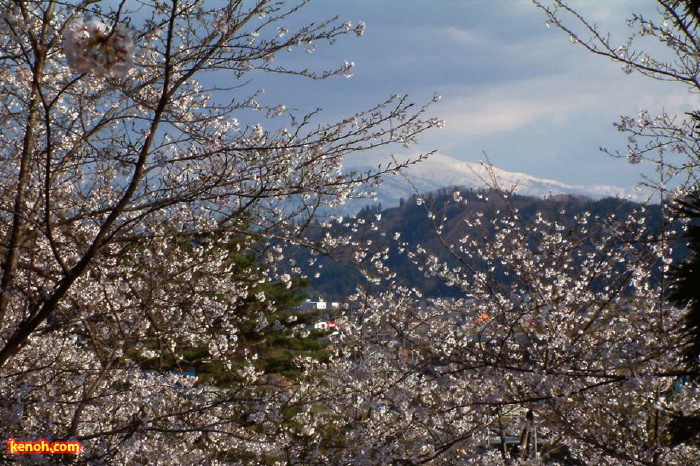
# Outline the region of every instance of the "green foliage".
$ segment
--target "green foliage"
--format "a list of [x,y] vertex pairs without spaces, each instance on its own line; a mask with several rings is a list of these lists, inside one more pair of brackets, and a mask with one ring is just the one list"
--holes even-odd
[[[242,251],[239,243],[233,239],[219,244],[228,250],[228,259],[233,267],[231,280],[252,283],[247,298],[237,303],[234,312],[241,319],[237,322],[238,352],[240,358],[229,368],[221,361],[214,359],[206,347],[197,346],[177,345],[175,351],[166,351],[156,335],[141,343],[145,349],[152,350],[158,354],[158,358],[146,358],[138,348],[130,348],[126,353],[126,357],[138,363],[144,370],[171,371],[196,371],[200,382],[225,388],[241,381],[237,371],[252,362],[255,368],[269,375],[278,375],[292,380],[302,374],[294,359],[302,356],[325,362],[329,359],[328,344],[322,341],[328,332],[317,330],[307,330],[318,320],[319,312],[298,312],[299,307],[307,297],[304,291],[308,282],[302,279],[294,278],[286,282],[279,281],[259,283],[264,271],[260,265],[258,252],[250,248]],[[198,240],[182,243],[183,249],[192,251],[204,244]],[[216,289],[211,292],[216,298]]]

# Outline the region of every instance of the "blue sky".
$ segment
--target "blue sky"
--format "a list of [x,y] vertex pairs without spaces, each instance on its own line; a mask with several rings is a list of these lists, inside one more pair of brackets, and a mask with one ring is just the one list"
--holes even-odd
[[[640,171],[651,169],[606,156],[598,147],[626,152],[626,137],[611,125],[622,114],[636,115],[640,110],[682,112],[700,104],[682,85],[655,82],[638,75],[625,75],[617,64],[592,55],[570,43],[565,34],[554,28],[545,28],[545,16],[528,1],[508,0],[315,0],[302,11],[305,18],[316,20],[338,15],[343,20],[366,22],[365,36],[345,39],[331,47],[319,47],[316,53],[302,59],[314,64],[338,65],[346,60],[355,62],[354,77],[347,79],[339,77],[323,82],[289,79],[263,82],[268,103],[277,99],[291,108],[304,109],[323,107],[329,120],[351,114],[396,93],[407,93],[417,102],[425,102],[436,92],[443,97],[433,108],[433,115],[444,118],[448,126],[421,138],[418,150],[434,150],[465,161],[481,161],[485,152],[493,164],[507,170],[524,172],[573,184],[605,184],[631,186],[640,180]],[[571,2],[620,41],[625,37],[625,22],[631,10],[655,13],[650,1],[587,1]]]

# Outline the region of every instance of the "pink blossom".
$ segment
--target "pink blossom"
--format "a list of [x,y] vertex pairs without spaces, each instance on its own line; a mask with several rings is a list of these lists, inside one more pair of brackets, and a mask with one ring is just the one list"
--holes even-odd
[[76,20],[64,33],[64,50],[69,66],[79,72],[83,73],[109,77],[124,77],[133,66],[133,54],[134,50],[133,33],[129,27],[121,23],[117,24],[111,31],[107,25],[99,20],[94,19],[85,23],[81,20]]

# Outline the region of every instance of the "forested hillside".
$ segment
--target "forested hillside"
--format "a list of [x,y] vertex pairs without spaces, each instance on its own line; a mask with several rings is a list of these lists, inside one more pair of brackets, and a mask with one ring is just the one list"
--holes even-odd
[[[458,247],[459,239],[469,231],[466,220],[479,217],[499,216],[504,209],[516,209],[524,222],[532,222],[538,215],[548,220],[555,220],[571,228],[582,216],[602,225],[616,218],[625,218],[635,212],[647,220],[646,224],[652,234],[661,228],[661,207],[657,205],[645,205],[625,199],[611,197],[595,200],[584,196],[559,195],[542,198],[512,194],[506,197],[494,191],[463,188],[449,190],[445,189],[422,196],[414,196],[401,202],[400,206],[383,210],[380,204],[366,207],[354,217],[348,217],[331,228],[331,235],[351,234],[356,242],[370,240],[373,251],[388,247],[386,266],[397,275],[397,282],[409,288],[415,288],[427,297],[460,297],[465,293],[434,278],[426,278],[424,273],[414,266],[406,252],[421,246],[450,264],[456,261],[445,246]],[[339,301],[356,291],[358,285],[380,291],[382,283],[371,285],[354,264],[350,264],[354,247],[350,243],[346,247],[337,249],[329,256],[312,256],[307,250],[295,249],[291,254],[294,264],[311,264],[307,270],[310,280],[308,295]],[[590,239],[590,245],[603,231],[592,229]],[[675,253],[681,258],[683,246],[680,242],[675,249]],[[492,229],[470,233],[493,235]],[[456,195],[467,202],[455,202]]]

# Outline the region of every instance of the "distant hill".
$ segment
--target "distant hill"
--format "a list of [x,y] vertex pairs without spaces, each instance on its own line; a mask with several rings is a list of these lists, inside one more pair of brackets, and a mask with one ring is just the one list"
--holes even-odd
[[[397,246],[389,240],[398,234],[402,241],[408,242],[408,249],[414,249],[419,245],[447,261],[452,260],[436,236],[434,222],[429,218],[427,206],[443,221],[442,240],[454,246],[467,231],[464,220],[478,213],[492,214],[505,207],[503,200],[491,191],[460,188],[461,196],[467,200],[466,206],[453,201],[454,189],[442,189],[423,197],[420,202],[415,195],[407,197],[396,207],[383,209],[378,206],[365,206],[355,217],[347,217],[343,224],[334,225],[329,232],[331,236],[348,233],[354,227],[357,231],[353,236],[358,239],[370,240],[373,247],[389,246],[390,251],[386,263],[397,275],[401,284],[419,289],[428,297],[459,297],[460,292],[433,279],[428,279],[412,265],[406,256],[397,252]],[[573,225],[578,214],[589,211],[591,219],[607,219],[613,216],[624,218],[637,209],[643,208],[642,204],[626,199],[611,197],[595,199],[579,195],[562,194],[543,197],[512,195],[508,203],[517,210],[523,221],[528,222],[538,214],[566,225]],[[359,272],[352,266],[345,264],[343,258],[352,254],[351,250],[342,251],[342,246],[336,257],[315,257],[314,266],[307,270],[311,278],[309,292],[310,296],[339,300],[355,291],[359,284],[368,285]],[[646,205],[644,211],[651,229],[658,231],[661,225],[661,210],[659,205]],[[290,252],[295,264],[305,264],[311,257],[308,252],[301,250],[294,250]],[[674,248],[678,254],[683,254],[683,247],[679,245]],[[376,222],[377,230],[369,228],[371,222]],[[319,230],[318,235],[325,234],[328,230]],[[320,276],[312,278],[316,271]]]
[[[643,202],[649,195],[634,188],[603,185],[584,186],[567,184],[555,180],[540,178],[523,173],[511,172],[496,167],[488,168],[484,164],[461,161],[444,154],[436,153],[423,162],[412,165],[401,175],[387,176],[383,178],[383,183],[376,190],[376,198],[367,200],[353,200],[347,203],[341,211],[345,214],[353,214],[370,204],[380,204],[385,208],[397,206],[401,199],[407,199],[416,193],[423,194],[450,187],[462,187],[472,189],[493,187],[495,181],[501,189],[512,190],[518,194],[539,197],[561,194],[584,196],[596,199],[607,197],[617,197]],[[363,172],[374,169],[381,163],[386,164],[387,160],[366,158],[347,162],[345,170]]]

